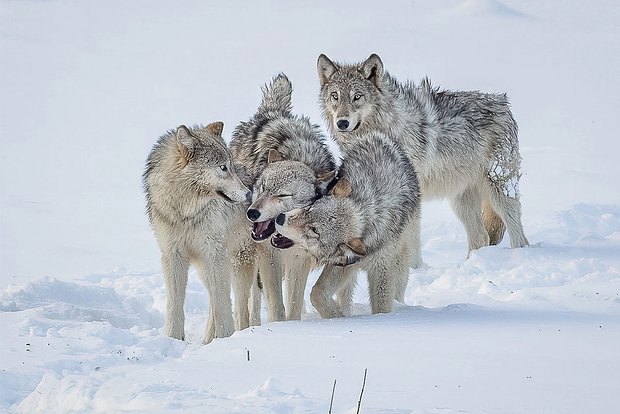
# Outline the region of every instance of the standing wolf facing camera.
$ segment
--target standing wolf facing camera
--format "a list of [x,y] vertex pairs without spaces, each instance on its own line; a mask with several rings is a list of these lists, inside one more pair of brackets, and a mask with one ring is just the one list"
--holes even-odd
[[[163,135],[154,146],[147,160],[143,181],[147,202],[147,212],[162,254],[162,264],[167,293],[167,308],[165,331],[167,335],[181,340],[185,339],[184,325],[185,319],[183,310],[189,266],[194,265],[209,294],[209,314],[203,343],[209,343],[212,339],[230,336],[235,331],[231,306],[231,274],[236,285],[251,285],[255,274],[253,259],[253,244],[248,236],[249,226],[243,215],[250,198],[250,192],[235,172],[231,155],[221,136],[224,123],[216,122],[203,127],[188,128],[183,125]],[[242,293],[251,291],[247,289],[236,289],[235,295],[239,310],[237,317],[248,319],[248,296],[242,297]]]
[[489,94],[477,92],[443,91],[432,87],[427,78],[418,85],[399,82],[385,71],[380,57],[373,54],[361,64],[336,64],[323,54],[319,56],[317,64],[321,88],[321,105],[330,131],[344,151],[358,145],[359,138],[369,131],[382,131],[397,140],[416,169],[423,199],[448,198],[455,213],[466,229],[469,251],[500,242],[507,227],[512,248],[529,245],[522,227],[518,186],[521,159],[518,148],[517,125],[509,108],[509,103],[505,94]]
[[[379,131],[373,131],[357,137],[359,144],[345,152],[336,183],[327,195],[317,200],[313,205],[280,215],[276,220],[277,240],[281,235],[293,241],[299,248],[308,252],[318,263],[338,267],[340,271],[326,268],[311,291],[311,301],[323,318],[345,316],[350,308],[356,276],[359,270],[367,270],[370,303],[373,314],[391,312],[394,298],[403,302],[412,256],[420,247],[412,244],[413,232],[419,231],[420,209],[420,197],[417,178],[414,168],[398,144]],[[290,248],[291,244],[282,246],[274,244],[283,248]]]
[[[312,124],[307,117],[292,114],[292,84],[284,74],[280,74],[268,85],[263,88],[263,98],[258,110],[250,120],[241,123],[234,131],[230,146],[235,161],[249,179],[248,184],[253,186],[253,198],[246,215],[253,224],[252,238],[259,243],[270,239],[275,230],[274,219],[283,212],[307,206],[323,194],[335,175],[335,165],[334,160],[317,125]],[[257,246],[257,263],[276,262],[282,271],[279,275],[260,273],[264,288],[271,320],[280,320],[284,318],[282,307],[282,276],[286,277],[287,287],[286,319],[300,320],[303,308],[303,297],[309,271],[315,266],[311,258],[301,252],[281,252],[264,243]],[[288,243],[286,239],[278,239],[282,243]]]

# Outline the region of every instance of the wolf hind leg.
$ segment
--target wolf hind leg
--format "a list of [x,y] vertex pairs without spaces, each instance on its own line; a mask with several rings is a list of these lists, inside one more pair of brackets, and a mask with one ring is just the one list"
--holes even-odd
[[482,201],[479,189],[472,185],[466,188],[463,192],[451,198],[451,202],[452,208],[455,213],[464,226],[467,234],[469,251],[468,256],[474,250],[489,245],[489,236],[484,228],[481,210]]
[[502,220],[506,227],[510,239],[511,247],[514,248],[528,246],[529,244],[524,232],[521,220],[521,204],[518,195],[514,197],[506,195],[502,189],[489,180],[488,193],[489,202],[492,208]]
[[489,201],[484,201],[482,205],[483,224],[486,231],[489,236],[489,245],[496,245],[500,243],[505,233],[506,227],[502,219],[495,211],[492,207]]
[[165,327],[164,331],[167,336],[181,340],[185,340],[184,329],[184,324],[185,320],[184,313],[184,304],[189,266],[189,260],[181,255],[178,251],[173,253],[162,255],[162,266],[167,293],[167,309]]

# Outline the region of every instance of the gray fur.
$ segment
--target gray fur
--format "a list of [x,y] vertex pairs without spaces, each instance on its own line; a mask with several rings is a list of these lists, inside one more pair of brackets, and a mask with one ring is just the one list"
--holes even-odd
[[[329,130],[344,151],[357,146],[361,137],[371,131],[382,131],[400,144],[417,171],[423,199],[448,198],[456,214],[466,228],[470,251],[489,244],[491,234],[494,244],[501,240],[505,225],[508,230],[512,248],[529,245],[522,228],[518,186],[521,160],[518,149],[517,125],[509,108],[509,103],[505,94],[490,94],[478,92],[447,91],[432,87],[429,80],[425,78],[418,86],[410,82],[400,83],[385,71],[381,59],[374,54],[360,64],[336,64],[324,55],[320,55],[317,64],[321,86],[321,105]],[[484,222],[482,215],[483,203],[486,207]]]
[[[311,123],[307,117],[292,114],[291,99],[292,85],[283,73],[274,78],[270,84],[263,87],[263,99],[256,113],[247,121],[240,124],[234,131],[230,146],[235,162],[239,165],[247,184],[253,187],[253,199],[248,211],[248,218],[254,222],[253,236],[257,242],[267,240],[273,232],[273,221],[280,213],[311,204],[333,178],[335,169],[334,160],[317,125]],[[308,274],[313,265],[309,257],[294,255],[272,249],[267,245],[260,245],[257,258],[259,262],[276,260],[281,268],[279,277],[269,278],[261,273],[270,312],[275,320],[282,320],[281,304],[282,300],[281,283],[282,275],[287,279],[287,294],[286,319],[300,319],[303,306],[303,294]],[[256,215],[249,214],[252,209]]]
[[216,337],[227,337],[233,333],[234,327],[231,305],[231,274],[235,292],[238,317],[248,319],[249,296],[243,296],[243,292],[249,292],[254,278],[254,245],[248,237],[249,227],[243,216],[250,194],[248,189],[240,180],[234,170],[231,154],[221,137],[222,123],[213,123],[206,127],[196,126],[192,128],[181,126],[175,131],[170,131],[163,135],[154,146],[147,160],[143,181],[147,204],[147,212],[162,254],[162,265],[168,297],[165,331],[168,336],[183,340],[185,336],[183,307],[189,266],[194,265],[209,294],[209,317],[203,343],[207,343]]
[[[403,301],[409,265],[419,247],[410,243],[419,230],[420,208],[420,197],[418,183],[414,168],[397,143],[379,131],[358,135],[357,146],[348,148],[339,171],[339,180],[329,193],[309,207],[292,211],[279,218],[276,227],[279,233],[294,241],[299,248],[307,251],[318,263],[327,265],[312,291],[312,303],[323,317],[343,316],[351,302],[352,286],[358,269],[366,270],[368,274],[370,303],[373,313],[391,311],[394,297]],[[334,294],[338,295],[338,302],[331,299]]]

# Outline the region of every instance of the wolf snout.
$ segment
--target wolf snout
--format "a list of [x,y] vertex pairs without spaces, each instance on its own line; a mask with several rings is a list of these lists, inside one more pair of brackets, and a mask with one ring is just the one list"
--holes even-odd
[[350,124],[348,120],[344,119],[341,119],[337,121],[336,125],[338,129],[342,131],[346,131],[348,128]]
[[284,213],[282,213],[278,215],[276,219],[276,224],[283,226],[285,222],[286,218],[286,217]]
[[259,211],[255,209],[248,209],[246,214],[248,219],[253,222],[257,220],[261,215],[260,211]]

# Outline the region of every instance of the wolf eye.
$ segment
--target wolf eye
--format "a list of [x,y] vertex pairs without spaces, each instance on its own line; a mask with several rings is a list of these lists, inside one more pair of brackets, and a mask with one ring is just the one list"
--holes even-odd
[[282,198],[292,197],[292,194],[279,194],[275,197]]
[[331,94],[331,98],[337,101],[338,99],[338,94],[336,92],[332,92]]
[[221,165],[218,167],[222,170],[220,171],[226,172],[228,169],[226,165]]
[[357,92],[354,96],[353,100],[356,101],[362,98],[363,96],[362,94],[358,93]]

